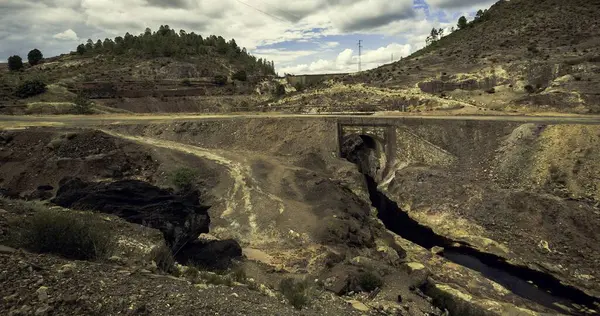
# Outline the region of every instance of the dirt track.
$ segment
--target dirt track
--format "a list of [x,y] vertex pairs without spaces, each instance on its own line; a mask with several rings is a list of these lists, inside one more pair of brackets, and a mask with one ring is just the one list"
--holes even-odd
[[491,115],[487,116],[471,115],[460,116],[426,115],[417,116],[413,115],[379,115],[371,116],[347,114],[315,115],[281,114],[270,114],[240,114],[218,115],[116,115],[81,116],[70,115],[58,116],[0,116],[0,128],[22,128],[32,126],[62,126],[67,127],[130,124],[156,123],[176,121],[191,121],[237,119],[264,118],[299,119],[322,118],[342,120],[358,119],[366,123],[383,123],[398,120],[446,120],[469,121],[496,121],[551,124],[600,124],[600,116],[533,116],[511,115]]

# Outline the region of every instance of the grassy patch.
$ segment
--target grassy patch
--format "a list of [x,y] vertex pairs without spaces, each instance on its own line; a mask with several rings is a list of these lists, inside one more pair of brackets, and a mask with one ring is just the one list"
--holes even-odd
[[75,214],[70,212],[62,211],[40,210],[27,220],[20,235],[19,243],[24,247],[32,251],[40,253],[50,253],[57,254],[70,259],[83,260],[94,260],[107,258],[112,254],[115,245],[113,235],[109,227],[91,213],[87,214]]
[[172,273],[175,269],[175,260],[172,252],[170,248],[164,244],[162,244],[153,248],[150,253],[150,259],[156,263],[157,268],[161,271],[165,273]]

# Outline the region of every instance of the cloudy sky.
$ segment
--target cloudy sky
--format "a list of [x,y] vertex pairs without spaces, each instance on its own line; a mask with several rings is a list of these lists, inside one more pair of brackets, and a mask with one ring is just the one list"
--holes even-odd
[[38,48],[48,57],[68,52],[89,38],[94,40],[122,36],[126,31],[135,34],[142,33],[147,26],[156,31],[161,24],[165,24],[177,30],[193,31],[204,36],[212,34],[235,39],[239,46],[244,46],[256,56],[274,60],[278,73],[317,73],[350,72],[357,70],[358,50],[358,39],[363,41],[363,69],[373,68],[414,52],[424,45],[426,36],[432,27],[450,29],[461,15],[473,16],[475,11],[489,7],[495,0],[292,0],[288,1],[272,0],[0,0],[0,58],[5,60],[11,55],[18,54],[25,58],[29,49]]

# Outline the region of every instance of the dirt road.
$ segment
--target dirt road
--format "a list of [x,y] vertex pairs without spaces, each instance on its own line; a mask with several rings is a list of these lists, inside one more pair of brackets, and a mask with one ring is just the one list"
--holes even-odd
[[481,116],[477,115],[467,116],[441,116],[425,115],[421,116],[409,115],[362,115],[348,114],[314,115],[280,114],[268,113],[264,114],[190,115],[107,115],[81,116],[70,115],[58,116],[0,116],[0,128],[21,128],[33,126],[57,126],[68,127],[128,124],[139,124],[178,121],[190,121],[236,119],[262,118],[269,119],[277,118],[286,119],[313,119],[318,118],[336,120],[343,122],[358,120],[362,123],[387,123],[397,120],[435,120],[500,121],[523,122],[546,124],[600,124],[600,116],[533,116],[499,115]]

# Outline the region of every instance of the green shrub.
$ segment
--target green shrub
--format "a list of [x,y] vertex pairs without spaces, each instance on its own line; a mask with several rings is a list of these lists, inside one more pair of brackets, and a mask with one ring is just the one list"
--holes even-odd
[[376,274],[372,272],[363,272],[359,274],[358,279],[359,285],[363,291],[367,292],[371,292],[383,286],[383,280]]
[[285,87],[284,85],[277,83],[277,84],[273,93],[275,97],[280,97],[284,96],[286,92]]
[[55,211],[43,210],[36,213],[26,222],[22,236],[22,240],[23,246],[32,251],[40,253],[51,253],[60,255],[70,259],[83,260],[90,260],[107,258],[111,255],[114,248],[113,235],[107,224],[95,218],[90,214],[80,215],[62,211]]
[[240,81],[247,81],[247,74],[245,70],[240,70],[233,74],[232,79]]
[[195,284],[198,280],[200,275],[199,270],[195,267],[191,266],[186,269],[184,273],[184,277],[188,279],[191,282]]
[[92,103],[87,96],[83,95],[84,94],[79,94],[76,98],[73,103],[73,112],[76,114],[90,114],[93,112],[92,109]]
[[234,268],[231,274],[232,277],[234,281],[241,283],[245,283],[247,280],[247,276],[245,270],[242,266],[238,266]]
[[214,273],[208,272],[204,272],[201,274],[201,278],[205,280],[207,284],[220,285],[232,286],[233,284],[233,280],[230,276],[226,275],[221,275]]
[[23,99],[41,94],[46,91],[46,84],[39,80],[28,80],[23,83],[18,87],[16,92],[16,96]]
[[175,260],[172,252],[170,248],[164,244],[153,248],[150,253],[150,259],[156,263],[157,268],[161,271],[165,273],[172,273],[175,269]]
[[181,190],[189,190],[193,188],[194,182],[198,175],[198,172],[192,169],[186,168],[179,168],[172,173],[170,177],[171,183],[177,188]]
[[296,91],[300,92],[303,92],[305,90],[305,86],[301,82],[297,82],[294,86],[296,90]]
[[309,303],[308,288],[308,283],[304,281],[297,281],[292,278],[286,278],[281,281],[279,285],[279,289],[280,291],[288,301],[291,305],[300,310]]
[[529,84],[524,87],[524,88],[527,93],[531,94],[535,92],[535,88],[531,85]]
[[214,83],[217,85],[222,86],[226,85],[228,80],[227,76],[221,75],[216,75],[214,78]]

